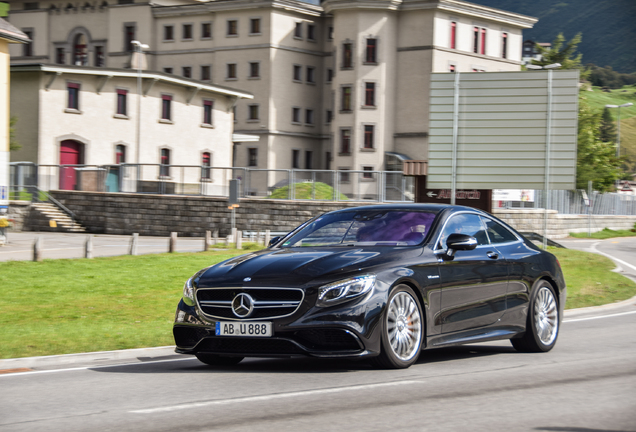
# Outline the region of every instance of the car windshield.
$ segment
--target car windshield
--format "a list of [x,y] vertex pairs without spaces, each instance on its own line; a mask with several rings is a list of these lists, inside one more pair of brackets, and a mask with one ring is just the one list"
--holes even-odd
[[436,213],[428,211],[372,210],[357,210],[326,214],[317,218],[284,242],[281,247],[336,246],[401,246],[416,245],[422,243],[428,234]]

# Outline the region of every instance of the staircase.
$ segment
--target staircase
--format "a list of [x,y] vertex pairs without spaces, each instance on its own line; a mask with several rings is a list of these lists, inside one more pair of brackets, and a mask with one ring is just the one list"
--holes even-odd
[[[44,202],[32,203],[29,225],[31,230],[36,231],[76,232],[86,232],[86,229],[81,225],[77,223],[70,217],[52,203]],[[57,227],[51,227],[51,220],[56,222]]]

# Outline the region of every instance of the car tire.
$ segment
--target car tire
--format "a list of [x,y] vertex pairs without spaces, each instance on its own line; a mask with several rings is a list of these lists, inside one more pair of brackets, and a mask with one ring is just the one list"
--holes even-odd
[[196,356],[199,361],[208,365],[213,366],[230,366],[235,365],[241,362],[244,357],[228,357],[211,354],[197,353]]
[[540,280],[531,294],[526,325],[526,331],[522,337],[511,339],[511,343],[516,350],[520,352],[546,352],[551,350],[556,343],[560,326],[559,307],[555,291],[551,284],[545,280]]
[[371,360],[374,366],[386,369],[396,369],[407,368],[417,361],[421,350],[425,332],[424,315],[418,298],[412,289],[405,285],[398,285],[391,290],[382,319],[381,328],[381,353]]

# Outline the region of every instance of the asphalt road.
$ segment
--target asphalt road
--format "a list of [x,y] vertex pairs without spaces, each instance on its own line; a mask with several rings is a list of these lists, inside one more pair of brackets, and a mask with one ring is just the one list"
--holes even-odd
[[208,367],[189,357],[176,355],[135,359],[133,364],[79,366],[0,375],[0,431],[252,431],[343,431],[390,431],[394,430],[445,431],[636,431],[636,300],[618,307],[587,311],[567,312],[555,350],[544,354],[519,354],[506,341],[448,349],[426,351],[411,369],[395,371],[373,370],[366,363],[311,359],[248,359],[236,366],[227,368]]

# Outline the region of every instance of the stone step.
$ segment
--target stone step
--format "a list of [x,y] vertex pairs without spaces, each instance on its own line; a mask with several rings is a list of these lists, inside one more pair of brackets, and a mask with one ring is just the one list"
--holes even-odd
[[66,232],[86,232],[85,228],[76,222],[69,216],[54,205],[50,203],[32,203],[32,209],[38,212],[42,216],[49,221],[54,220],[61,231]]

